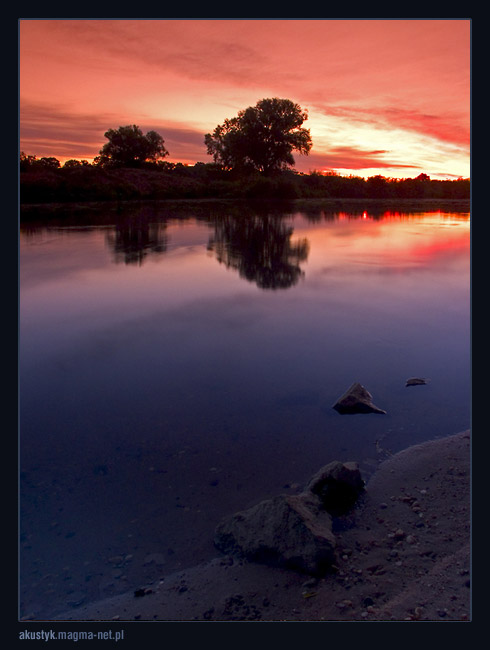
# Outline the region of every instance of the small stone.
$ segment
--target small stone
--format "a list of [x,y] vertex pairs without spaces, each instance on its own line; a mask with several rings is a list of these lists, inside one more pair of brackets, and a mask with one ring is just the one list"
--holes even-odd
[[165,564],[165,559],[162,553],[153,553],[146,556],[143,562],[144,566],[150,565],[152,564],[161,565]]
[[74,592],[76,593],[71,594],[68,600],[67,599],[67,604],[72,607],[77,607],[81,605],[84,601],[85,600],[85,596],[83,593],[79,592]]
[[429,379],[423,378],[413,377],[406,380],[406,387],[410,386],[423,385],[427,384],[428,380]]
[[381,503],[380,505],[379,503],[379,508],[382,509],[386,509],[388,507],[386,503]]
[[307,589],[317,586],[318,582],[319,581],[315,578],[313,578],[303,583],[302,588]]

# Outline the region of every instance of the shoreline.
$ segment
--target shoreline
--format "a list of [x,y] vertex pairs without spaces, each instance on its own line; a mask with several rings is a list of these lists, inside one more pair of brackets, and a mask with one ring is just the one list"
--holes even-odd
[[142,584],[141,589],[73,608],[53,618],[57,621],[391,621],[471,621],[470,549],[470,430],[408,447],[384,461],[367,482],[365,493],[353,510],[336,521],[337,566],[323,578],[316,578],[290,570],[249,562],[219,553],[209,562],[182,570],[148,584]]

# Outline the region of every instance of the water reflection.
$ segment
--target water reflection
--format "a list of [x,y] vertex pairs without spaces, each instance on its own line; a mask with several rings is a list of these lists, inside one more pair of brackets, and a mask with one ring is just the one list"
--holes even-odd
[[[319,467],[333,460],[358,460],[364,476],[382,460],[380,449],[394,453],[404,447],[469,428],[469,214],[384,212],[379,219],[374,212],[312,209],[257,210],[238,205],[188,202],[117,214],[106,206],[99,214],[67,210],[20,225],[20,401],[21,614],[48,617],[66,610],[75,599],[95,600],[130,590],[214,557],[213,533],[221,517],[308,480]],[[344,419],[330,406],[354,380],[364,384],[387,412],[382,422],[358,415]],[[110,557],[133,557],[117,578]],[[426,387],[406,389],[407,377],[431,377]],[[145,560],[157,552],[166,559],[163,566]],[[293,287],[290,291],[255,290]]]
[[108,232],[106,236],[107,243],[114,253],[115,263],[135,264],[141,266],[145,258],[150,254],[159,254],[164,253],[167,249],[168,240],[165,223],[151,223],[139,220],[135,221],[131,220],[116,224],[113,231]]
[[215,231],[208,244],[208,250],[213,251],[219,263],[223,263],[226,267],[237,270],[241,277],[256,284],[260,289],[284,289],[295,285],[304,274],[299,265],[308,258],[309,242],[305,238],[292,243],[293,227],[284,223],[281,217],[273,215],[255,215],[239,218],[227,215],[216,219],[214,226]]

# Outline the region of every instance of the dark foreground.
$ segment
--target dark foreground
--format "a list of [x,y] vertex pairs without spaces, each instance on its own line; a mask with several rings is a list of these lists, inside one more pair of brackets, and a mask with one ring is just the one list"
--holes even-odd
[[470,621],[470,431],[465,432],[414,446],[395,455],[383,463],[367,484],[366,493],[353,511],[337,522],[338,565],[325,578],[317,579],[291,571],[245,562],[229,556],[220,556],[206,563],[141,586],[138,590],[72,609],[55,618],[59,621],[360,621]]

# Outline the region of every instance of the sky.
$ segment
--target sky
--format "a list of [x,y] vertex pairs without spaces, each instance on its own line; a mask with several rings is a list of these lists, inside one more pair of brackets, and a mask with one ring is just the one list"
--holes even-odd
[[470,178],[470,19],[337,20],[321,19],[150,19],[20,19],[19,24],[19,149],[29,155],[56,157],[62,163],[68,159],[93,160],[107,141],[103,134],[109,129],[135,124],[145,133],[153,129],[163,137],[170,162],[212,162],[204,144],[204,135],[240,111],[267,97],[289,98],[309,113],[302,127],[310,129],[313,146],[308,157],[295,153],[295,168],[300,172],[334,172],[344,176],[413,178],[424,172],[434,179]]

